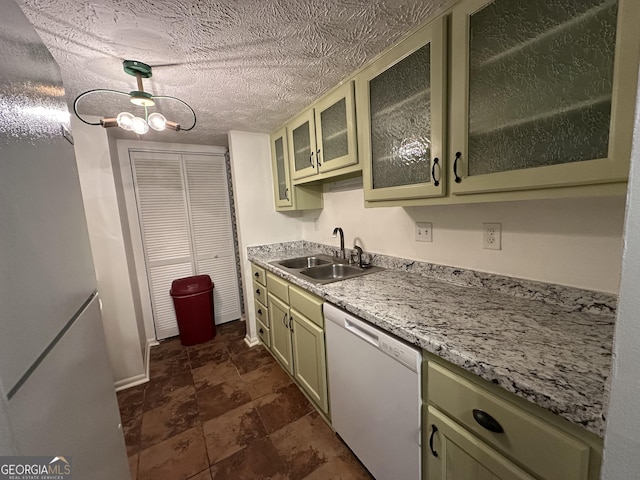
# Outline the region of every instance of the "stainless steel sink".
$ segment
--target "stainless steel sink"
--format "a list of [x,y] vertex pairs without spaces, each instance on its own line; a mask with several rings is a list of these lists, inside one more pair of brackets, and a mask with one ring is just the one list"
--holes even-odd
[[323,265],[331,264],[331,260],[324,259],[317,256],[311,256],[309,257],[300,257],[276,262],[277,264],[286,268],[295,269],[301,269],[313,267]]
[[341,264],[331,264],[313,268],[309,268],[299,271],[300,274],[316,280],[337,280],[359,275],[363,274],[363,269],[353,266]]
[[304,280],[318,284],[324,284],[356,277],[367,274],[377,272],[384,269],[380,267],[373,267],[363,268],[351,264],[347,264],[340,260],[324,254],[316,254],[304,257],[299,257],[271,262],[272,264],[285,269],[290,273]]

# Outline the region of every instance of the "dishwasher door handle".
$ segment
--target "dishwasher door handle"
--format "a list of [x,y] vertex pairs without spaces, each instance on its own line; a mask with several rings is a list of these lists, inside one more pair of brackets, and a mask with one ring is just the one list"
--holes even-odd
[[346,329],[355,335],[371,344],[378,348],[379,344],[379,339],[378,335],[374,332],[370,331],[364,326],[354,322],[346,318],[344,324]]

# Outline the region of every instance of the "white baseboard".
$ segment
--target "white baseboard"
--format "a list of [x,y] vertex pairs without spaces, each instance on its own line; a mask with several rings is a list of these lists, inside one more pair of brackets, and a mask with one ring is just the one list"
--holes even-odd
[[115,382],[114,384],[116,392],[130,388],[138,385],[143,384],[149,381],[148,375],[144,374],[140,374],[135,376]]
[[252,338],[247,335],[244,339],[245,343],[250,347],[252,347],[258,345],[259,341],[258,337],[256,337]]
[[147,339],[144,358],[143,357],[144,373],[139,374],[131,377],[114,382],[114,385],[116,392],[130,388],[148,382],[150,378],[149,372],[150,364],[150,347],[160,344],[156,339]]

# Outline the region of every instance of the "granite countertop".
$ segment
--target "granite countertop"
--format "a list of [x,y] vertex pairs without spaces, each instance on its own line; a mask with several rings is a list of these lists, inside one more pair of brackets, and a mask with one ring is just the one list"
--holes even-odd
[[249,260],[389,332],[567,419],[602,437],[604,433],[615,316],[615,296],[552,285],[380,256],[373,256],[372,263],[390,268],[384,271],[324,285],[316,285],[294,276],[269,262],[317,253],[328,253],[329,247],[302,241],[248,248]]

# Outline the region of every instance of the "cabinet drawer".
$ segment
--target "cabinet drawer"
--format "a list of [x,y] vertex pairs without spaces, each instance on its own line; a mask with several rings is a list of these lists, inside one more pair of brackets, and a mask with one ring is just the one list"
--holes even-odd
[[289,304],[289,283],[285,280],[278,277],[270,273],[267,273],[267,285],[270,292],[275,296],[287,304]]
[[255,281],[251,282],[253,284],[254,298],[261,303],[265,304],[267,301],[267,291],[266,287]]
[[[546,480],[585,480],[588,474],[589,462],[589,447],[585,444],[559,430],[527,412],[500,398],[439,365],[429,361],[427,376],[429,401],[486,442],[536,475]],[[481,426],[474,417],[474,410],[485,412],[495,419],[503,429],[503,433],[495,433]]]
[[322,328],[324,328],[324,322],[322,308],[324,301],[320,298],[296,286],[291,286],[289,289],[290,305],[291,307]]
[[265,325],[258,319],[256,323],[258,336],[261,342],[269,349],[271,349],[271,343],[270,332],[269,328]]
[[266,286],[266,273],[264,269],[252,263],[251,268],[252,278],[256,281],[264,286]]
[[[256,300],[257,301],[254,301],[256,317],[258,321],[262,322],[264,325],[269,326],[268,308],[266,307],[260,302]],[[266,299],[266,294],[265,296],[265,301]]]

